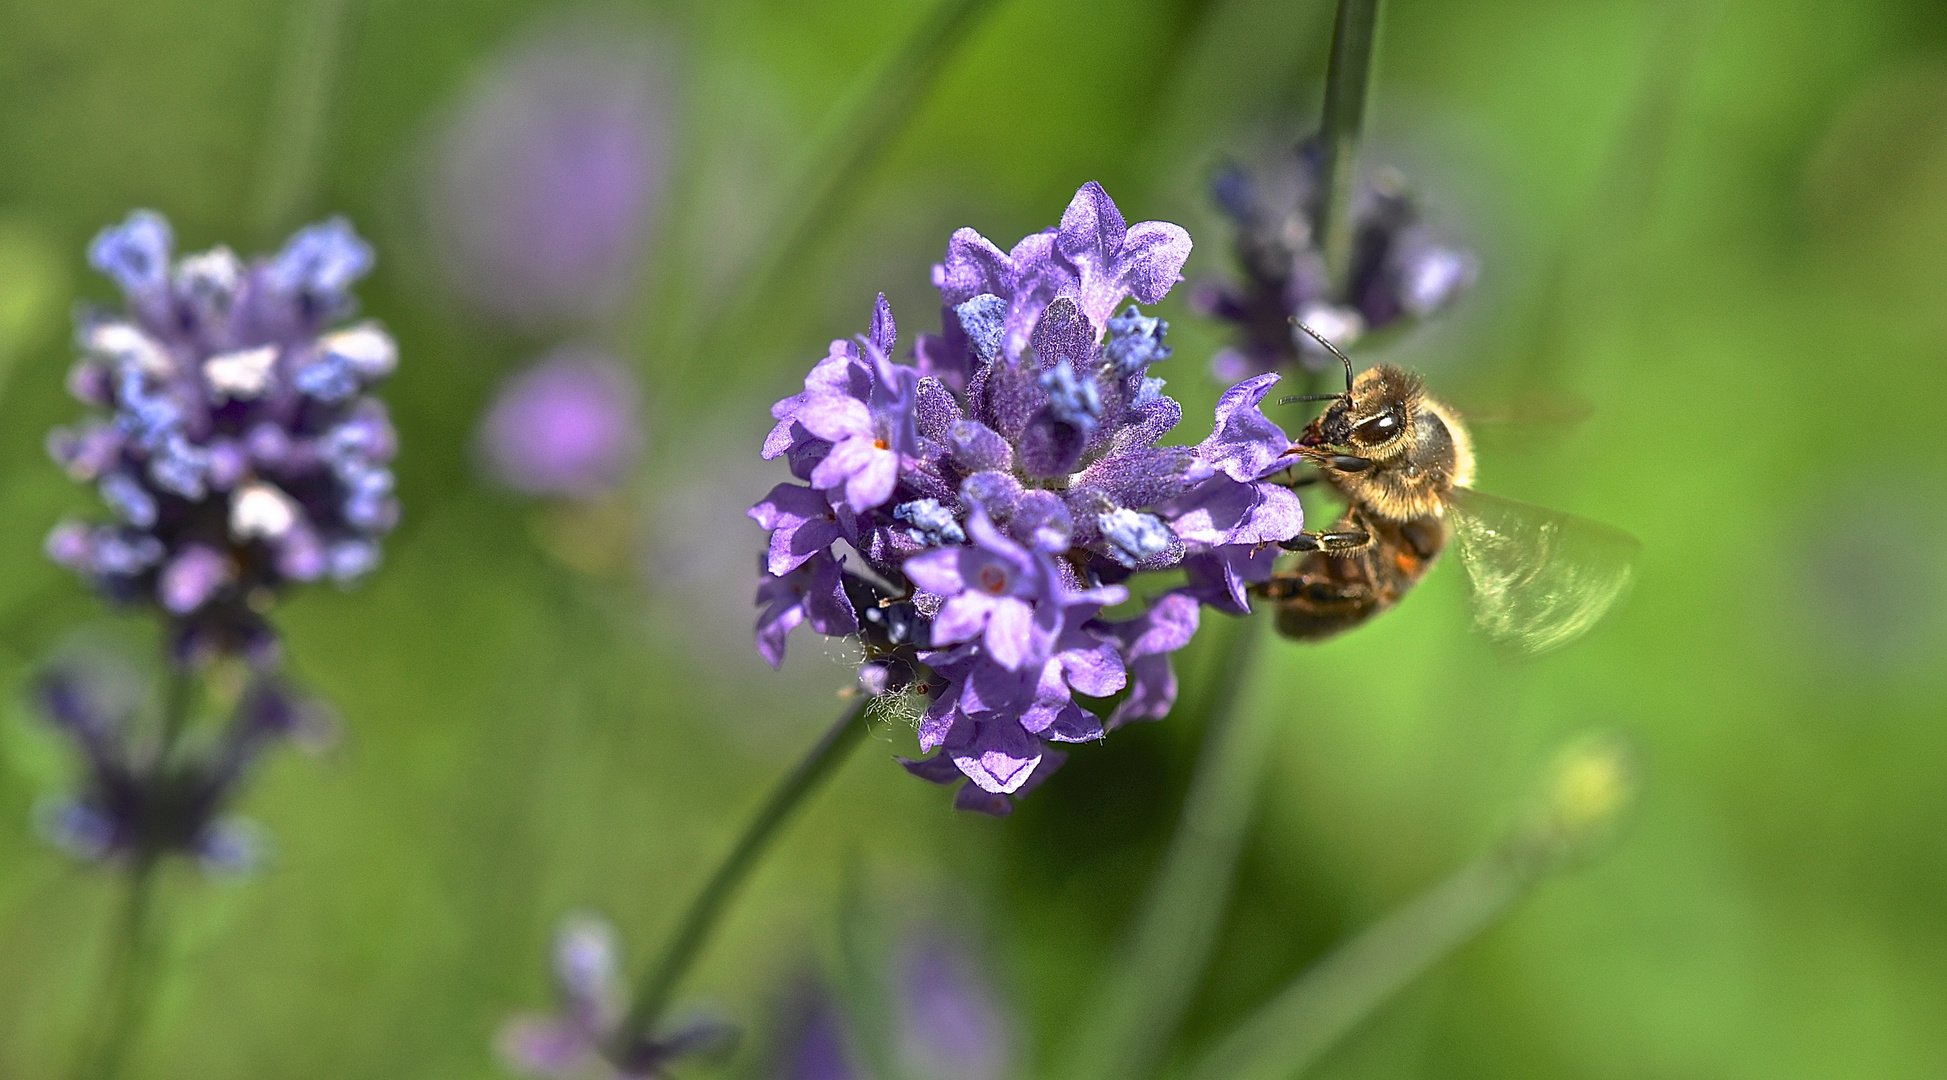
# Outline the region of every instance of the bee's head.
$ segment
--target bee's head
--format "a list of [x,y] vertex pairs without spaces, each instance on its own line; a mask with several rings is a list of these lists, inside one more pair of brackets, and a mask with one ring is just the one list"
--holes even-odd
[[1330,405],[1305,430],[1298,440],[1300,446],[1328,447],[1366,458],[1387,459],[1401,452],[1406,445],[1424,392],[1420,378],[1392,365],[1378,365],[1353,378],[1346,394],[1334,396]]

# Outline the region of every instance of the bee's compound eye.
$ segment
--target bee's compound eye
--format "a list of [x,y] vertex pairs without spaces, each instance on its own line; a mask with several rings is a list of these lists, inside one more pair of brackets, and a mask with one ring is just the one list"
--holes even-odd
[[1394,413],[1388,412],[1361,422],[1353,427],[1352,434],[1353,440],[1363,445],[1376,445],[1390,440],[1400,432],[1402,426],[1400,420]]

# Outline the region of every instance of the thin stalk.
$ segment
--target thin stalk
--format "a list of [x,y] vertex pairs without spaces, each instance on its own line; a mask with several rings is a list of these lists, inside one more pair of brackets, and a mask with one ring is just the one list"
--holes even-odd
[[151,996],[149,978],[153,967],[150,949],[152,930],[149,914],[153,904],[157,859],[152,855],[140,855],[130,869],[121,914],[117,921],[118,932],[103,995],[108,1004],[97,1037],[85,1052],[75,1075],[81,1080],[111,1080],[120,1074],[123,1062],[140,1031]]
[[1278,996],[1240,1024],[1188,1074],[1191,1080],[1291,1080],[1307,1070],[1379,1006],[1490,925],[1523,896],[1538,876],[1514,851],[1505,848],[1475,861],[1342,945],[1291,982]]
[[706,350],[722,333],[741,331],[749,313],[786,269],[793,266],[860,188],[863,177],[923,101],[936,76],[958,52],[958,47],[994,0],[942,0],[915,31],[873,74],[857,81],[831,112],[820,133],[810,141],[814,148],[793,173],[785,190],[794,193],[767,233],[771,238],[738,276],[740,287],[700,335],[699,346]]
[[1320,175],[1321,189],[1316,230],[1334,292],[1343,298],[1350,271],[1353,237],[1349,219],[1356,182],[1358,149],[1372,74],[1380,0],[1339,0],[1332,42],[1320,136],[1324,156]]
[[[111,1080],[119,1074],[124,1060],[140,1034],[153,994],[155,928],[151,914],[161,852],[144,836],[132,854],[126,880],[126,893],[103,997],[108,1003],[98,1034],[83,1053],[76,1075],[81,1080]],[[166,770],[188,724],[196,698],[196,679],[192,673],[172,665],[165,695],[157,752],[151,767],[158,776]]]
[[353,0],[303,0],[293,5],[265,140],[268,149],[262,165],[254,223],[263,234],[272,234],[292,224],[292,219],[306,210],[315,193],[317,172],[346,21]]
[[174,753],[188,724],[195,700],[196,680],[192,673],[172,665],[166,692],[156,767],[162,769]]
[[1272,728],[1274,709],[1238,709],[1263,632],[1261,616],[1236,620],[1211,666],[1212,691],[1196,770],[1165,859],[1147,892],[1128,947],[1114,968],[1096,1019],[1085,1027],[1062,1076],[1097,1080],[1133,1080],[1152,1075],[1176,1031],[1206,967],[1230,899],[1238,860],[1247,836]]
[[617,1046],[625,1052],[637,1040],[651,1033],[674,991],[725,913],[737,890],[798,806],[861,743],[868,729],[863,716],[872,699],[865,696],[848,708],[833,726],[778,785],[692,903],[655,965],[648,969],[638,986],[633,1005],[618,1035]]

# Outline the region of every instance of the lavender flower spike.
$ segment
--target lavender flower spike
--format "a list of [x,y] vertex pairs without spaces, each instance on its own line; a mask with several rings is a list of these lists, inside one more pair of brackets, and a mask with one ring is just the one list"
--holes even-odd
[[356,307],[349,288],[372,266],[372,249],[340,218],[301,230],[276,255],[245,263],[223,247],[171,261],[171,233],[161,215],[139,210],[95,238],[89,259],[125,291],[125,311],[86,311],[78,321],[81,358],[68,379],[75,396],[107,414],[52,433],[48,450],[73,479],[95,485],[116,521],[102,524],[64,523],[47,539],[47,553],[117,601],[152,603],[167,615],[176,656],[186,662],[218,652],[245,654],[260,666],[274,663],[277,648],[261,613],[283,587],[327,577],[347,586],[377,566],[380,540],[399,519],[390,465],[397,443],[383,405],[366,391],[396,367],[397,344],[373,321],[344,324]]
[[[1272,480],[1291,442],[1258,408],[1275,377],[1252,382],[1225,396],[1212,436],[1197,448],[1158,445],[1183,416],[1149,369],[1170,355],[1165,324],[1123,301],[1155,302],[1176,282],[1191,242],[1181,228],[1156,221],[1130,226],[1099,185],[1078,190],[1057,228],[1034,234],[1005,251],[968,228],[955,232],[934,275],[944,306],[942,334],[919,337],[916,368],[892,360],[897,330],[881,296],[869,336],[834,344],[793,396],[777,402],[762,456],[785,459],[799,483],[779,484],[749,515],[769,533],[758,635],[760,653],[776,664],[789,628],[808,621],[824,632],[854,634],[865,654],[861,682],[875,692],[910,692],[928,699],[918,733],[923,758],[905,764],[924,779],[960,785],[957,807],[1004,814],[1066,757],[1056,745],[1096,740],[1117,723],[1164,716],[1175,696],[1168,656],[1194,633],[1198,599],[1241,611],[1227,584],[1256,573],[1255,552],[1302,530],[1298,500]],[[1198,590],[1153,595],[1131,619],[1112,621],[1102,611],[1127,601],[1141,575],[1185,567]],[[1211,590],[1206,564],[1228,569]]]

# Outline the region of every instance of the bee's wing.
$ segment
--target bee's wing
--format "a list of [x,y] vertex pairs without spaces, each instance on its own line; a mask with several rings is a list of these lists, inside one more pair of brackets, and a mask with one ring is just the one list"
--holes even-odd
[[1622,599],[1631,584],[1640,543],[1616,528],[1575,516],[1463,488],[1455,488],[1449,518],[1455,544],[1472,585],[1471,597],[1475,626],[1491,639],[1531,655],[1558,649],[1590,629]]

